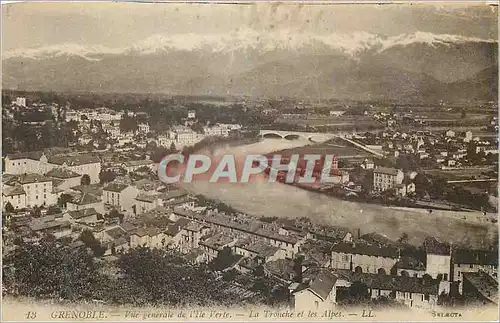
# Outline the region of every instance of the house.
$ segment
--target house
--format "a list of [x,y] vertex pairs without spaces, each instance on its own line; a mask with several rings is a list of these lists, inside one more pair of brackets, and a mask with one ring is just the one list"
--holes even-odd
[[357,272],[388,274],[399,259],[399,255],[398,250],[392,247],[384,247],[375,245],[371,245],[363,243],[346,243],[342,242],[332,246],[331,267],[335,269],[346,269]]
[[245,240],[238,240],[234,246],[234,252],[239,255],[246,257],[255,258],[261,259],[263,263],[280,259],[284,259],[286,255],[284,250],[277,247],[273,246],[268,242],[262,240],[254,241],[243,239]]
[[57,219],[53,216],[46,217],[40,218],[34,220],[30,222],[28,226],[32,233],[39,235],[48,235],[46,234],[53,235],[57,239],[63,237],[71,235],[72,231],[70,222],[65,220]]
[[402,276],[395,276],[375,274],[344,272],[335,272],[338,278],[337,283],[337,302],[345,294],[344,290],[356,282],[364,283],[367,286],[369,295],[373,299],[384,297],[390,298],[411,308],[416,308],[431,309],[436,306],[439,294],[440,281],[426,276],[421,278]]
[[122,166],[125,169],[129,172],[133,172],[140,168],[145,167],[146,167],[152,170],[154,166],[154,162],[151,160],[131,160],[133,161],[128,161],[123,163]]
[[75,172],[67,168],[55,167],[44,175],[60,181],[59,185],[57,185],[57,188],[62,191],[68,190],[73,187],[80,185],[82,175]]
[[204,252],[206,261],[209,262],[216,258],[219,251],[226,247],[232,247],[237,241],[237,239],[231,235],[223,232],[219,232],[208,236],[202,237],[199,243],[200,249]]
[[375,167],[374,161],[370,159],[365,159],[361,165],[362,168],[367,169],[374,169]]
[[148,123],[141,123],[139,124],[138,125],[138,130],[141,134],[142,133],[146,134],[150,132],[150,127]]
[[33,151],[31,152],[20,153],[14,154],[10,154],[5,157],[5,173],[10,174],[14,174],[35,173],[37,174],[44,173],[50,169],[47,162],[47,158],[42,151]]
[[398,169],[383,167],[379,167],[373,170],[373,190],[377,192],[381,192],[393,188],[397,185],[402,183],[404,178],[404,174],[402,170]]
[[197,264],[203,263],[205,259],[204,254],[204,253],[201,249],[197,248],[190,251],[186,254],[184,256],[189,262],[196,265]]
[[454,131],[450,129],[449,129],[445,132],[445,136],[448,137],[455,137],[455,133],[456,135],[455,131]]
[[351,242],[353,237],[351,233],[348,229],[344,227],[330,226],[320,226],[309,229],[311,235],[314,239],[333,242],[341,242],[339,241],[347,242]]
[[416,188],[415,189],[415,184],[411,181],[409,177],[405,177],[402,183],[401,184],[397,184],[393,187],[396,189],[396,195],[399,196],[405,196],[414,193]]
[[303,275],[304,276],[303,281],[293,293],[294,311],[311,310],[332,309],[336,301],[336,290],[335,286],[337,278],[329,269],[318,269],[307,270]]
[[[55,204],[57,200],[56,194],[53,194],[52,179],[42,175],[30,173],[20,175],[12,176],[3,182],[3,187],[7,194],[13,194],[9,201],[15,200],[17,205],[23,205],[26,207],[43,206],[47,206]],[[22,201],[23,195],[25,198],[25,202]],[[22,193],[21,188],[24,192],[25,194]]]
[[435,238],[430,237],[425,239],[423,244],[425,248],[426,252],[426,274],[430,275],[433,278],[442,278],[443,281],[451,281],[451,259],[452,249],[450,245],[442,242]]
[[131,234],[130,239],[130,247],[134,248],[142,246],[142,247],[157,248],[163,248],[165,245],[166,238],[164,233],[159,228],[153,227],[149,227],[147,228],[138,228]]
[[163,202],[161,198],[160,199],[161,194],[150,195],[146,194],[143,193],[136,196],[135,201],[135,215],[141,214],[149,211],[159,206],[163,206]]
[[475,299],[485,304],[491,304],[498,305],[498,281],[486,273],[482,271],[476,272],[467,272],[462,274],[463,280],[463,295],[470,299]]
[[425,264],[421,261],[413,257],[409,256],[403,257],[395,264],[393,268],[398,276],[415,277],[422,278],[426,273],[426,268]]
[[[457,249],[452,253],[453,261],[453,281],[458,281],[463,282],[463,273],[477,272],[481,271],[491,276],[496,279],[498,277],[497,273],[498,267],[498,251],[481,250]],[[460,293],[463,286],[460,283],[459,288]]]
[[102,197],[103,203],[114,207],[120,212],[127,214],[133,214],[133,207],[136,203],[135,199],[138,193],[138,189],[133,186],[115,181],[109,184],[103,188]]
[[3,186],[2,192],[3,206],[4,209],[8,202],[12,205],[15,210],[22,209],[26,208],[26,202],[27,200],[26,193],[21,185],[18,184],[13,186]]
[[87,193],[81,193],[76,196],[73,200],[67,203],[67,211],[78,211],[84,209],[88,209],[92,208],[99,213],[102,214],[104,213],[104,207],[101,199],[93,194]]
[[329,242],[312,240],[307,240],[300,248],[300,252],[304,257],[302,265],[305,267],[314,267],[312,266],[321,267],[329,267],[331,264],[331,245]]
[[100,182],[99,175],[101,171],[101,163],[100,159],[96,156],[92,155],[59,155],[48,158],[48,162],[51,166],[51,168],[57,167],[61,167],[66,168],[76,173],[83,175],[87,175],[90,177],[91,183],[95,184]]
[[78,223],[89,224],[94,224],[98,222],[99,221],[98,217],[99,213],[93,208],[84,208],[86,209],[82,209],[73,211],[68,211],[67,214],[68,220],[73,223],[78,222]]
[[183,228],[182,236],[180,242],[180,248],[181,252],[186,252],[193,249],[197,249],[199,247],[199,243],[202,236],[206,235],[210,231],[209,227],[200,223],[195,221],[192,221],[185,226]]
[[295,266],[294,260],[286,258],[288,259],[279,259],[272,261],[267,262],[263,265],[264,273],[268,276],[275,278],[284,283],[288,284],[292,283],[295,276],[294,264]]

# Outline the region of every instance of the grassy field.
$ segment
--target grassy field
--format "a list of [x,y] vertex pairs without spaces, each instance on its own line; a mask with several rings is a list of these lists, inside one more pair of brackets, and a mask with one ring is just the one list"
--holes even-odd
[[473,168],[450,170],[442,170],[440,169],[426,170],[425,173],[430,175],[437,176],[444,178],[447,180],[459,180],[474,179],[489,178],[492,177],[485,174],[495,169],[492,167],[485,167],[483,168]]
[[322,155],[331,154],[335,154],[338,158],[343,159],[359,159],[369,158],[373,156],[365,151],[351,145],[343,140],[339,138],[335,138],[326,142],[318,144],[313,144],[305,146],[295,148],[287,149],[279,151],[279,153],[286,154],[318,154]]
[[281,118],[275,121],[281,123],[286,123],[299,125],[316,126],[356,126],[360,127],[365,126],[374,126],[381,125],[372,118],[368,116],[341,116],[337,117],[333,116],[305,116],[302,118]]

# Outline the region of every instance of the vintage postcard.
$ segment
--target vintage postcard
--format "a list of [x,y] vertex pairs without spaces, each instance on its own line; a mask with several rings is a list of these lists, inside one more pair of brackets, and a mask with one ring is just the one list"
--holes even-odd
[[362,321],[498,321],[498,7],[490,3],[397,3],[381,5],[370,3],[210,3],[43,2],[2,4],[2,321],[66,321],[201,321]]

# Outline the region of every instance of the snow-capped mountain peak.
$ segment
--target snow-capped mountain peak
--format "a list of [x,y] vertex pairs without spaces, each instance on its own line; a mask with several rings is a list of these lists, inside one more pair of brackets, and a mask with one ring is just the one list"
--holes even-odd
[[191,51],[202,50],[217,53],[244,51],[250,50],[261,53],[279,50],[295,51],[308,50],[330,50],[342,52],[348,55],[353,56],[368,50],[374,50],[382,52],[396,46],[407,46],[413,44],[424,44],[430,46],[445,45],[453,43],[476,42],[487,42],[491,43],[496,41],[456,35],[438,34],[419,32],[388,37],[364,32],[321,34],[292,30],[279,30],[262,33],[250,28],[242,28],[228,33],[210,34],[191,33],[166,35],[162,34],[154,35],[125,48],[112,48],[100,45],[93,45],[87,46],[76,44],[64,44],[35,48],[5,51],[2,58],[23,57],[37,59],[67,55],[80,57],[89,60],[99,60],[101,55],[107,54],[146,55],[176,51]]

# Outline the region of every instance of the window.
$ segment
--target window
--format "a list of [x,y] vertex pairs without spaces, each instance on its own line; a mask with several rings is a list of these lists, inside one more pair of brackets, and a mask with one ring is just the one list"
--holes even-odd
[[424,298],[427,302],[428,300],[429,302],[430,298],[429,294],[425,294]]
[[36,199],[38,199],[38,195],[36,195]]
[[44,199],[48,198],[47,197],[45,193],[44,195]]
[[317,301],[315,301],[315,307],[316,309],[319,308],[319,302]]
[[444,275],[444,281],[447,281],[448,279],[448,275],[446,272]]
[[470,268],[472,269],[473,268],[473,264],[470,264]]
[[412,299],[412,293],[411,292],[407,294],[409,294],[409,299]]

